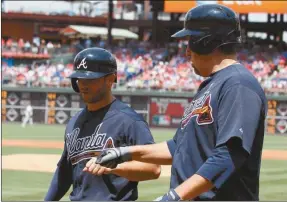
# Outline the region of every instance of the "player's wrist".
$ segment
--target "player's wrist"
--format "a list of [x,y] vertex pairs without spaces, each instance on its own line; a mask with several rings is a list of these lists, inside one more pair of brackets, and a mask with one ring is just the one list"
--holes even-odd
[[130,147],[119,147],[121,158],[123,162],[130,161],[132,160],[132,155],[130,149]]
[[181,201],[181,199],[177,192],[173,189],[170,189],[166,194],[160,197],[159,197],[155,200],[153,201]]
[[116,175],[121,176],[121,175],[123,171],[126,172],[125,168],[122,167],[121,164],[119,164],[114,168],[110,169],[110,174],[112,174]]
[[115,167],[117,168],[109,169],[106,174],[112,174],[117,175],[118,173],[118,169],[119,171],[118,167],[119,166]]

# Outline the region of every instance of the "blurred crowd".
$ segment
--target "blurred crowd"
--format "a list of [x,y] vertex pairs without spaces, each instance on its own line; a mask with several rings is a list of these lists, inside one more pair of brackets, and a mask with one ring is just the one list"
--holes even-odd
[[274,93],[287,94],[287,52],[279,52],[274,48],[263,48],[258,46],[253,48],[253,51],[243,50],[238,55],[238,59],[245,67],[249,69],[252,73],[258,80],[260,82],[266,93],[270,93],[270,94]]
[[195,74],[191,68],[191,64],[182,57],[183,56],[178,55],[173,57],[170,61],[166,62],[161,61],[157,63],[154,67],[148,70],[144,71],[138,76],[133,78],[126,83],[127,88],[132,89],[147,89],[156,90],[179,91],[195,91],[196,89],[205,78],[199,76]]
[[[2,48],[2,52],[6,55],[11,55],[11,58],[14,54],[15,53],[22,54],[24,55],[26,53],[30,54],[47,55],[51,54],[56,48],[60,48],[61,44],[60,43],[54,44],[50,41],[47,42],[43,39],[37,38],[39,37],[34,37],[33,41],[31,41],[25,40],[21,38],[17,40],[10,38],[6,39],[6,40],[2,38],[1,40]],[[25,56],[30,56],[26,54]]]
[[8,67],[5,63],[2,67],[2,84],[12,86],[24,86],[31,87],[29,86],[48,87],[70,87],[70,80],[66,77],[72,73],[73,69],[73,65],[53,64],[44,64],[36,65],[32,66],[22,65],[15,67]]
[[[185,57],[184,43],[169,44],[169,46],[162,48],[155,48],[146,42],[138,42],[132,41],[127,44],[119,43],[117,47],[109,50],[116,56],[118,67],[118,82],[116,87],[123,87],[132,90],[142,89],[168,91],[195,91],[204,79],[193,72],[190,62]],[[274,48],[255,46],[251,49],[244,49],[239,52],[238,59],[247,68],[253,73],[267,93],[272,93],[287,94],[287,52],[278,51]],[[45,62],[32,65],[9,66],[2,62],[2,81],[3,85],[18,86],[62,87],[70,87],[70,80],[66,78],[73,70],[73,66],[70,62],[66,64]],[[20,40],[18,42],[12,40],[2,41],[3,49],[12,51],[19,50],[24,52],[47,53],[55,48],[55,44],[43,41],[38,43]],[[105,43],[100,40],[96,45],[105,47]],[[77,43],[74,48],[78,48],[77,52],[82,48]],[[89,46],[95,45],[90,43]]]

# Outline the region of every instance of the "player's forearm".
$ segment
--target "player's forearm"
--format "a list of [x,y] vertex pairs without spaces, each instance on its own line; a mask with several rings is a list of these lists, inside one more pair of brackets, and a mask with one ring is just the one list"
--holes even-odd
[[199,175],[195,174],[183,183],[176,188],[175,189],[176,193],[179,195],[182,200],[191,200],[203,193],[208,191],[213,188],[213,184],[208,180],[204,178]]
[[44,201],[59,201],[66,193],[69,189],[71,185],[70,179],[68,178],[63,174],[61,174],[61,171],[59,167],[58,166],[54,175],[48,191],[45,197]]
[[161,171],[161,167],[159,165],[147,163],[144,163],[136,161],[129,161],[131,162],[126,162],[118,165],[117,168],[114,169],[113,168],[112,173],[122,177],[126,178],[131,181],[142,181],[156,179],[160,176]]
[[132,155],[132,159],[138,161],[144,162],[157,164],[160,165],[171,165],[172,163],[172,157],[169,150],[166,142],[162,142],[162,143],[147,145],[145,145],[131,146],[129,149]]

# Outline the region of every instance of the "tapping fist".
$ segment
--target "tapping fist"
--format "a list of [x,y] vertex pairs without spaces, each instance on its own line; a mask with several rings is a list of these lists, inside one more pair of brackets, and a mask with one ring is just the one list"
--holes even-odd
[[176,193],[174,189],[170,189],[169,192],[168,192],[164,195],[155,199],[154,201],[181,201],[181,199],[177,193]]
[[97,158],[95,157],[93,158],[91,158],[86,164],[85,168],[82,170],[85,172],[87,172],[94,175],[100,176],[104,174],[109,174],[113,171],[112,170],[111,168],[104,167],[98,164],[96,164],[96,162]]
[[131,155],[129,151],[128,147],[120,147],[116,148],[111,148],[103,150],[98,157],[95,163],[108,168],[116,168],[118,164],[120,164],[127,161],[131,161],[132,160]]

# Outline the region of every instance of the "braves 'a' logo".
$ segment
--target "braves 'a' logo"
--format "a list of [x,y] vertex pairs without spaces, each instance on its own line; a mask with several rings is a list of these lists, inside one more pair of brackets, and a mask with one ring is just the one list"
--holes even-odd
[[193,101],[189,108],[185,112],[181,122],[181,129],[184,129],[191,119],[192,117],[196,117],[196,121],[198,125],[204,125],[213,123],[212,108],[210,103],[211,101],[211,94],[206,93],[204,96],[198,99]]
[[85,58],[83,58],[81,62],[77,67],[77,69],[80,69],[81,65],[84,69],[87,69],[87,65],[85,60],[87,59]]

